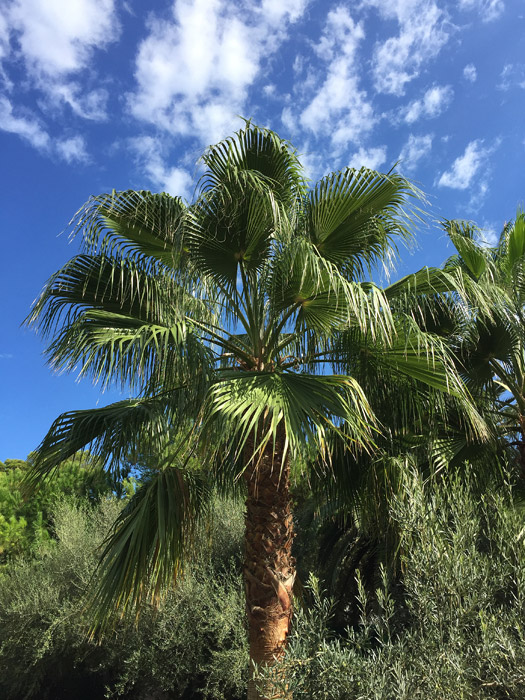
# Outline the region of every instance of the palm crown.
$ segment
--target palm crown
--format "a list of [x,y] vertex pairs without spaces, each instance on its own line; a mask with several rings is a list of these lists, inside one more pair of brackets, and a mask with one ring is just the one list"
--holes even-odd
[[248,493],[245,573],[253,661],[268,664],[282,648],[291,616],[290,596],[296,569],[290,552],[293,531],[288,483],[291,457],[317,454],[317,463],[330,468],[333,442],[347,450],[373,449],[374,431],[379,429],[364,388],[353,375],[357,358],[386,382],[401,374],[415,389],[409,401],[416,401],[423,385],[454,395],[469,414],[473,430],[483,430],[440,339],[421,331],[408,313],[392,313],[391,301],[400,295],[451,288],[456,284],[443,272],[423,271],[383,290],[363,278],[376,264],[388,264],[394,253],[396,240],[409,238],[417,190],[399,174],[349,169],[329,175],[309,190],[294,150],[272,132],[249,124],[235,136],[209,148],[202,159],[205,168],[196,202],[190,205],[169,195],[127,191],[94,197],[75,216],[73,229],[81,238],[83,251],[51,278],[28,319],[53,338],[47,350],[52,366],[132,388],[138,395],[103,408],[65,413],[56,420],[37,451],[34,478],[39,479],[86,444],[115,470],[131,449],[162,455],[169,436],[174,436],[168,457],[123,513],[107,546],[102,570],[106,575],[97,595],[101,605],[138,600],[145,574],[152,576],[158,587],[170,580],[184,550],[194,517],[202,507],[202,483],[184,471],[183,462],[194,450],[207,455],[207,464],[219,482],[227,486],[243,473]]
[[515,443],[519,448],[521,476],[525,478],[525,215],[519,209],[515,219],[505,225],[496,244],[489,246],[479,241],[477,228],[466,221],[446,221],[445,228],[458,253],[447,261],[445,268],[451,270],[460,268],[473,279],[489,301],[488,307],[480,309],[475,299],[472,304],[472,309],[458,345],[458,350],[465,379],[473,392],[481,393],[490,403],[497,416],[496,429],[500,436],[505,438],[503,445],[508,448],[510,436],[517,436]]

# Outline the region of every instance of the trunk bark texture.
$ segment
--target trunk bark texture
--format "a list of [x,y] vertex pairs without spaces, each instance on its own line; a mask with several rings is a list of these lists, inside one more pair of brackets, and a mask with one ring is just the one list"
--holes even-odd
[[278,440],[274,453],[271,444],[254,465],[250,465],[244,473],[247,486],[244,577],[249,631],[250,671],[248,690],[248,700],[267,700],[286,697],[269,687],[259,693],[253,679],[253,672],[255,665],[259,668],[271,666],[283,654],[292,616],[292,593],[295,577],[295,561],[291,553],[294,535],[289,482],[289,462],[282,459],[283,440]]

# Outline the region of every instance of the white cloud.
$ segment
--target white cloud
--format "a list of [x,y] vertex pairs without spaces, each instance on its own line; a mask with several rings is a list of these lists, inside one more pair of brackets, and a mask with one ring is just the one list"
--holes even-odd
[[497,87],[502,90],[507,91],[515,87],[525,89],[525,64],[506,64],[503,69],[500,75],[500,81]]
[[10,91],[14,87],[9,77],[9,68],[12,63],[23,62],[29,86],[37,89],[44,98],[39,101],[42,108],[53,110],[68,104],[75,115],[90,119],[103,119],[106,115],[107,92],[99,88],[92,90],[76,82],[81,72],[89,71],[92,77],[92,57],[96,49],[104,49],[118,38],[120,29],[115,10],[115,0],[10,0],[4,4],[4,13],[0,17],[0,59],[3,58],[3,66],[0,75]]
[[317,135],[322,134],[329,135],[333,146],[339,150],[351,142],[356,143],[361,137],[372,129],[376,121],[372,105],[368,102],[366,92],[359,89],[359,68],[356,61],[356,54],[359,44],[366,37],[362,25],[355,22],[345,8],[341,7],[329,12],[324,30],[316,51],[319,56],[327,65],[325,76],[315,95],[301,112],[299,118],[301,126]]
[[445,11],[439,8],[435,0],[363,0],[363,6],[375,7],[383,18],[397,20],[399,27],[399,35],[378,41],[374,50],[373,69],[376,89],[381,92],[399,96],[404,94],[406,85],[418,76],[424,63],[435,58],[448,40],[452,29]]
[[76,115],[89,120],[101,121],[107,119],[107,106],[108,94],[106,90],[101,88],[89,91],[83,91],[79,85],[73,82],[63,82],[65,83],[48,84],[48,92],[45,99],[41,103],[45,107],[55,107],[59,108],[63,104],[67,104]]
[[351,158],[349,162],[349,167],[358,168],[364,167],[375,170],[379,169],[386,161],[387,148],[384,146],[374,147],[367,149],[361,147]]
[[484,148],[482,140],[474,140],[467,145],[465,152],[454,161],[451,167],[448,171],[443,172],[438,181],[438,186],[442,186],[458,189],[467,189],[471,183],[476,174],[480,171],[492,149]]
[[60,77],[79,71],[88,66],[94,47],[103,48],[118,37],[119,29],[114,6],[114,0],[49,0],[15,0],[7,6],[7,15],[10,26],[16,36],[27,70],[40,77]]
[[159,190],[167,192],[175,196],[180,196],[187,199],[191,198],[194,187],[193,178],[185,169],[178,167],[170,167],[165,164],[163,156],[163,145],[161,140],[148,136],[134,138],[130,140],[130,146],[137,160],[141,170],[146,173],[147,177]]
[[12,103],[5,97],[0,96],[0,129],[17,135],[29,142],[32,146],[41,151],[46,151],[50,146],[50,138],[47,132],[33,115],[29,114],[14,113]]
[[473,215],[477,214],[484,204],[489,190],[489,184],[485,174],[484,178],[480,180],[477,184],[473,185],[471,189],[471,195],[467,207],[467,211],[473,212]]
[[459,3],[460,8],[466,10],[474,10],[479,14],[483,22],[490,22],[500,17],[503,13],[505,9],[505,3],[501,0],[460,0]]
[[85,140],[82,136],[78,135],[70,138],[60,140],[55,143],[55,148],[58,155],[69,164],[76,162],[89,162],[89,157],[87,153]]
[[261,5],[253,0],[248,0],[240,10],[228,0],[175,0],[172,19],[150,19],[148,26],[149,34],[140,44],[136,59],[135,75],[137,87],[134,93],[128,96],[128,108],[135,117],[175,134],[199,137],[201,141],[214,141],[222,137],[238,123],[235,116],[244,112],[249,88],[260,74],[262,65],[286,38],[290,23],[299,18],[306,8],[306,0],[294,0],[289,3],[267,0]]
[[311,148],[309,142],[306,142],[299,150],[299,158],[305,174],[306,178],[315,183],[332,170],[332,169],[318,150]]
[[0,130],[15,134],[28,142],[36,149],[42,153],[60,158],[69,164],[75,162],[89,162],[84,138],[80,135],[62,139],[53,140],[39,120],[29,111],[15,109],[9,100],[5,96],[0,96]]
[[286,130],[292,135],[293,135],[296,129],[297,123],[293,115],[291,108],[288,106],[283,108],[281,115],[281,121]]
[[415,171],[420,161],[430,153],[432,146],[433,135],[429,134],[421,136],[410,134],[408,140],[403,146],[399,155],[400,165],[400,169],[405,172],[411,172]]
[[281,0],[262,0],[261,13],[263,17],[266,17],[270,24],[277,26],[282,20],[294,22],[298,20],[302,15],[307,6],[308,0],[286,0],[286,3]]
[[9,52],[9,32],[6,15],[0,13],[0,60],[7,56]]
[[428,118],[434,118],[440,115],[450,104],[452,100],[454,92],[451,86],[434,86],[426,91],[422,99],[417,99],[413,101],[403,110],[405,122],[411,124],[423,117]]
[[474,83],[477,79],[477,72],[476,68],[474,64],[470,63],[465,66],[463,70],[463,75],[465,79],[472,83]]
[[10,353],[0,353],[0,360],[13,359],[14,357],[14,355]]

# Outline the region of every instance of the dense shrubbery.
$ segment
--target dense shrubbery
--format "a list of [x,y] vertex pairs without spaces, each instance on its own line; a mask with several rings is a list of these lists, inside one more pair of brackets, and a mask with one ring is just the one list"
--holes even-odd
[[[342,635],[333,630],[333,602],[321,593],[314,577],[296,619],[285,663],[287,682],[295,697],[313,700],[467,700],[522,700],[525,696],[525,557],[523,515],[514,505],[510,489],[503,487],[481,494],[459,478],[446,480],[426,492],[416,475],[392,506],[391,515],[400,532],[401,574],[394,576],[380,569],[375,592],[358,580],[360,620]],[[10,562],[0,583],[0,696],[13,700],[41,700],[123,698],[130,700],[236,700],[244,697],[247,663],[243,594],[241,588],[242,504],[215,499],[213,527],[199,532],[193,561],[158,611],[146,604],[138,622],[126,618],[98,642],[89,640],[83,612],[86,588],[96,565],[96,545],[102,541],[121,504],[111,497],[97,506],[62,501],[54,508],[55,540],[40,547],[31,557]]]
[[24,496],[23,481],[31,467],[31,454],[27,461],[9,459],[0,463],[0,563],[10,556],[27,552],[49,540],[50,520],[51,511],[58,497],[73,496],[83,499],[87,502],[95,503],[105,494],[111,491],[112,484],[108,476],[100,467],[97,461],[85,451],[64,462],[54,476],[42,483],[40,488],[29,499]]
[[285,662],[287,683],[295,698],[303,697],[312,700],[413,700],[500,699],[524,700],[525,694],[525,558],[523,514],[512,501],[510,490],[506,488],[478,497],[474,490],[457,479],[446,480],[428,495],[416,477],[411,488],[392,505],[392,517],[397,521],[401,535],[403,597],[393,596],[385,569],[373,601],[361,583],[359,587],[360,622],[343,637],[336,637],[329,627],[334,603],[320,594],[318,582],[313,579],[313,605],[298,614]]
[[159,613],[146,605],[137,626],[133,618],[122,621],[97,643],[88,639],[86,622],[83,616],[84,592],[96,566],[96,547],[106,534],[120,507],[114,498],[94,508],[63,501],[57,505],[54,518],[57,541],[35,553],[33,558],[12,563],[0,584],[0,696],[15,700],[26,698],[57,700],[74,697],[94,700],[105,697],[148,698],[240,698],[245,685],[247,654],[245,646],[244,605],[240,581],[240,543],[242,531],[242,509],[230,502],[223,502],[215,509],[214,532],[201,532],[196,547],[197,556],[177,586],[167,597]]

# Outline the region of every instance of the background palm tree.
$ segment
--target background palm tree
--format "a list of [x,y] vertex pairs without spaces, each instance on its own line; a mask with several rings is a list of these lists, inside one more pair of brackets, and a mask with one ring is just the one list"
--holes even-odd
[[482,240],[481,233],[474,225],[464,221],[445,221],[444,226],[457,251],[445,264],[445,270],[452,271],[459,268],[474,281],[490,303],[481,310],[476,300],[470,300],[470,310],[461,334],[454,343],[460,369],[470,389],[480,405],[484,402],[486,414],[493,424],[495,433],[500,439],[500,447],[508,453],[512,447],[518,449],[514,458],[522,483],[525,479],[525,214],[519,209],[515,220],[505,224],[496,245],[488,246]]
[[[468,414],[472,431],[484,431],[441,340],[420,330],[408,314],[391,312],[389,298],[376,285],[362,280],[376,264],[389,264],[397,241],[407,239],[417,212],[409,205],[419,193],[401,175],[349,169],[329,175],[309,190],[294,150],[274,133],[248,124],[237,135],[209,148],[201,159],[205,169],[195,203],[188,205],[170,195],[128,191],[95,196],[76,214],[72,230],[81,237],[83,251],[50,279],[28,319],[52,339],[47,350],[51,365],[58,370],[79,370],[104,385],[115,383],[133,390],[138,396],[97,409],[64,413],[54,423],[36,452],[33,478],[36,482],[85,445],[106,460],[108,470],[118,470],[123,458],[135,451],[158,455],[157,467],[120,516],[104,552],[93,602],[102,615],[116,605],[136,604],[148,589],[157,595],[179,570],[196,522],[205,515],[209,481],[231,491],[244,481],[247,496],[244,575],[252,666],[270,664],[281,654],[290,626],[295,565],[291,550],[294,535],[289,475],[293,464],[311,465],[330,473],[333,444],[350,455],[372,450],[381,426],[353,370],[356,352],[365,351],[370,369],[382,367],[381,382],[394,375],[415,379],[438,394],[450,393]],[[430,271],[397,283],[396,293],[403,294],[416,283],[433,291]],[[206,461],[206,479],[186,466],[195,453]],[[421,394],[406,393],[406,406],[415,411]],[[251,678],[248,698],[260,696]]]

